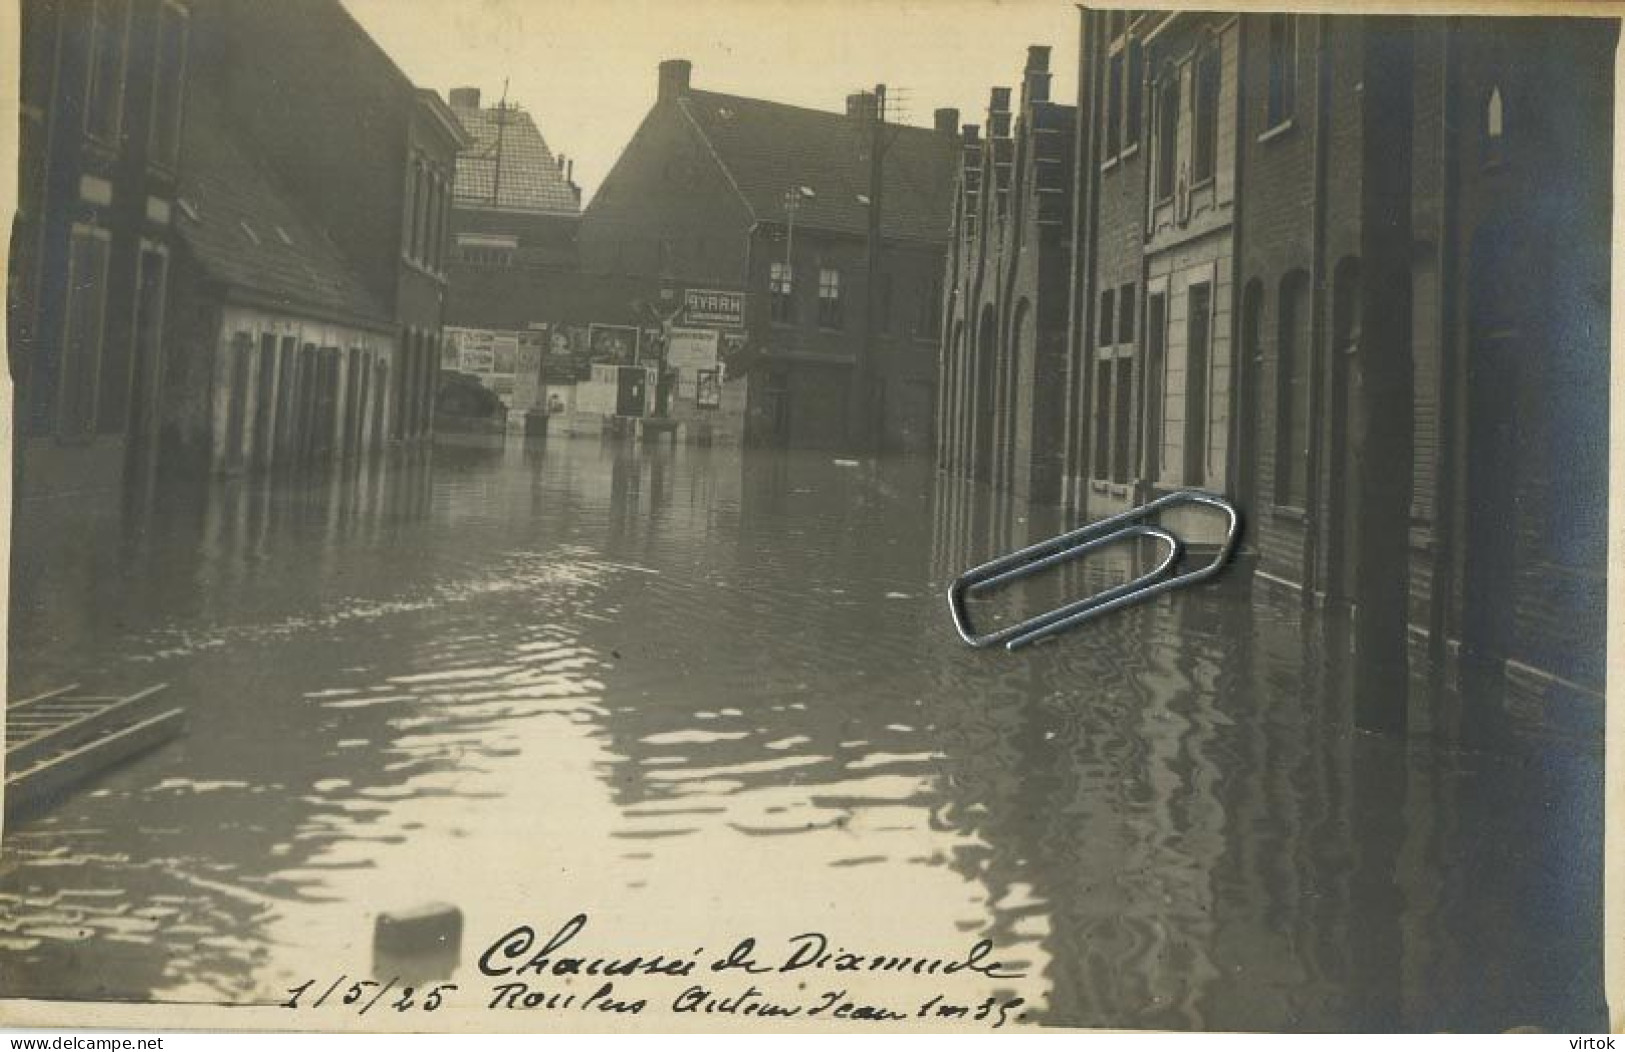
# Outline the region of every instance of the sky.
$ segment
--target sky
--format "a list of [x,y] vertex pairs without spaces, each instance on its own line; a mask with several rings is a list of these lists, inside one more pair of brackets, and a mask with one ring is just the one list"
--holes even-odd
[[1075,100],[1079,11],[1067,0],[564,0],[342,0],[345,5],[415,83],[444,95],[455,86],[480,87],[484,106],[497,102],[507,82],[508,99],[531,112],[553,152],[574,158],[574,177],[588,200],[655,100],[658,63],[669,57],[693,62],[693,87],[841,112],[846,95],[884,82],[905,123],[929,125],[936,107],[957,107],[963,123],[984,123],[989,89],[997,84],[1018,89],[1028,44],[1052,46],[1053,99]]

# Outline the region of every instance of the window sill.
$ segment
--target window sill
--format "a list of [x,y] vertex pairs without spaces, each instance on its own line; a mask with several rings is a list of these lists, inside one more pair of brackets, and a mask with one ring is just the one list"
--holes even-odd
[[1126,164],[1128,160],[1135,156],[1139,151],[1139,142],[1134,142],[1124,147],[1119,156],[1120,161]]
[[1305,510],[1282,504],[1275,504],[1271,506],[1272,517],[1301,524],[1307,522],[1307,514]]
[[1216,174],[1210,174],[1196,181],[1190,186],[1189,191],[1191,193],[1212,188],[1216,185]]
[[1284,136],[1293,129],[1294,125],[1293,117],[1288,116],[1258,135],[1256,141],[1260,143],[1265,143]]
[[1101,173],[1106,173],[1116,168],[1119,162],[1119,158],[1114,155],[1109,157],[1101,163],[1100,167]]

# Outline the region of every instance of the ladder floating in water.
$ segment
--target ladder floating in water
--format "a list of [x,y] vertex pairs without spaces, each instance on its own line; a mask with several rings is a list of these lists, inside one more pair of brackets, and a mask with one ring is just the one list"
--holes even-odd
[[6,711],[6,745],[5,810],[8,818],[35,811],[57,800],[69,787],[175,738],[184,730],[184,713],[179,707],[164,708],[161,696],[168,685],[159,684],[125,696],[87,695],[75,684],[8,704]]

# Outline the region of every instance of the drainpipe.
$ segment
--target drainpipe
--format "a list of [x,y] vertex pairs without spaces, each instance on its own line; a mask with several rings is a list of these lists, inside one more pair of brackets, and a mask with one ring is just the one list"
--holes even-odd
[[1331,20],[1326,15],[1315,16],[1316,32],[1315,61],[1316,65],[1313,197],[1312,219],[1313,227],[1310,271],[1311,301],[1311,352],[1309,420],[1317,422],[1309,431],[1310,448],[1305,466],[1308,477],[1306,487],[1302,594],[1306,602],[1312,602],[1318,578],[1321,516],[1321,483],[1325,470],[1325,398],[1323,388],[1328,371],[1325,366],[1326,301],[1325,280],[1327,181],[1329,162],[1329,125],[1331,117],[1331,74],[1327,38]]
[[1459,219],[1458,186],[1459,180],[1457,140],[1453,133],[1459,112],[1455,81],[1457,19],[1453,17],[1445,22],[1441,58],[1441,113],[1440,184],[1442,195],[1438,243],[1440,327],[1439,400],[1436,425],[1437,434],[1431,599],[1428,620],[1430,673],[1435,690],[1443,685],[1448,652],[1449,610],[1454,589],[1454,559],[1458,506],[1456,499],[1456,461],[1458,442],[1459,323],[1457,313],[1457,292]]
[[1080,4],[1080,94],[1077,112],[1078,131],[1075,153],[1075,203],[1072,299],[1067,397],[1068,414],[1064,437],[1068,472],[1065,506],[1075,513],[1086,513],[1086,466],[1089,462],[1088,423],[1090,369],[1087,360],[1092,320],[1094,275],[1095,203],[1098,174],[1095,146],[1099,123],[1094,114],[1098,89],[1097,78],[1099,63],[1094,60],[1099,17]]

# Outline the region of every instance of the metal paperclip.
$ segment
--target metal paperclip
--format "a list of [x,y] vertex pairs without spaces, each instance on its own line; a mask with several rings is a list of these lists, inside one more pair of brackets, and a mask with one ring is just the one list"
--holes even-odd
[[[1200,490],[1175,491],[1148,503],[990,561],[961,574],[948,588],[948,601],[955,628],[965,643],[978,648],[1002,643],[1011,651],[1058,633],[1084,621],[1177,588],[1211,578],[1221,570],[1233,553],[1240,533],[1240,516],[1224,498]],[[1079,557],[1106,545],[1141,536],[1164,542],[1168,552],[1152,569],[1130,581],[996,631],[978,635],[971,626],[965,598]],[[1225,538],[1212,562],[1196,571],[1168,576],[1186,547],[1174,534],[1142,520],[1168,507],[1185,503],[1200,503],[1223,511],[1228,518]]]

